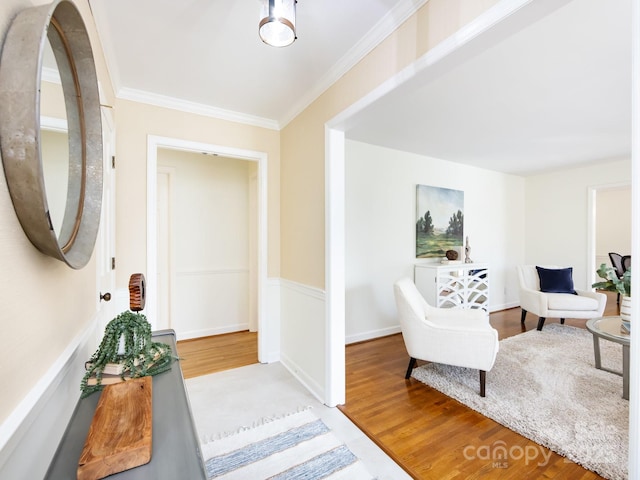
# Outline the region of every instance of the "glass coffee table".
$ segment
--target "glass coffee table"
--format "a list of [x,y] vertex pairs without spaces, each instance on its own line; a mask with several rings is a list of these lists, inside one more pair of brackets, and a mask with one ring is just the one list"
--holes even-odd
[[[630,335],[622,327],[622,322],[620,316],[610,316],[606,317],[596,318],[587,321],[586,326],[587,330],[593,334],[595,363],[595,367],[602,370],[622,376],[623,380],[623,389],[622,398],[629,400],[629,372],[630,350]],[[614,342],[622,345],[622,372],[616,371],[601,366],[600,344],[599,343],[600,338]]]

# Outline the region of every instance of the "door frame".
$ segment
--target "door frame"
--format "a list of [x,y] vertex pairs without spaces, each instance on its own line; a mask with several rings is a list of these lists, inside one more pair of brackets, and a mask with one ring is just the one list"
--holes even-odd
[[[171,205],[171,200],[173,193],[173,184],[176,171],[174,167],[159,166],[157,168],[155,188],[156,186],[156,205],[157,203],[158,193],[159,175],[163,174],[167,176],[168,189],[167,222],[168,259],[167,284],[167,289],[169,293],[176,284],[175,277],[175,272],[173,267],[175,238],[173,235],[173,213]],[[159,329],[172,329],[170,320],[174,317],[175,313],[174,308],[174,304],[169,297],[168,310],[168,318],[163,322],[159,316],[157,309],[155,317],[156,321],[155,327]],[[156,285],[155,291],[160,294],[168,293],[157,284]],[[160,310],[159,304],[160,300],[158,298],[154,305]],[[158,260],[156,263],[156,273],[158,273]],[[158,241],[156,241],[156,248],[158,248]],[[161,222],[158,216],[156,221]],[[156,260],[161,256],[156,255]],[[156,223],[156,228],[158,227],[158,223]]]
[[[113,261],[116,256],[116,221],[115,216],[116,204],[116,180],[114,160],[116,153],[116,131],[113,113],[111,109],[103,106],[101,110],[103,145],[103,194],[100,224],[95,248],[96,262],[96,316],[97,322],[95,336],[96,346],[100,343],[105,327],[115,316],[117,305],[114,295],[116,289],[115,268]],[[102,296],[109,293],[109,297]]]
[[588,187],[588,192],[587,247],[587,285],[591,285],[598,280],[596,272],[599,266],[596,263],[597,247],[596,243],[597,221],[596,215],[597,201],[597,196],[599,192],[619,189],[625,187],[632,188],[631,181],[592,186]]
[[269,333],[273,326],[269,324],[267,312],[267,263],[268,251],[267,218],[267,173],[268,155],[263,152],[154,135],[147,135],[147,273],[146,278],[147,290],[146,311],[150,322],[153,328],[157,317],[157,243],[157,213],[155,207],[157,200],[157,187],[156,182],[158,149],[162,148],[192,152],[205,153],[243,160],[258,162],[257,209],[257,285],[258,333],[258,361],[265,364],[268,360],[268,353],[272,350],[268,344]]

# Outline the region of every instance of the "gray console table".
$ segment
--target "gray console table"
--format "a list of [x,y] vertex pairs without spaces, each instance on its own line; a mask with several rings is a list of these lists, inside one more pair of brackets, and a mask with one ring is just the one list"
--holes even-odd
[[[109,476],[109,480],[144,480],[207,479],[198,438],[186,392],[180,361],[176,360],[169,371],[153,376],[153,396],[152,457],[149,463],[120,473]],[[69,423],[47,472],[46,479],[56,480],[76,478],[78,463],[100,395],[97,391],[86,398],[79,400]],[[153,332],[153,341],[168,343],[177,355],[175,333],[172,329]]]

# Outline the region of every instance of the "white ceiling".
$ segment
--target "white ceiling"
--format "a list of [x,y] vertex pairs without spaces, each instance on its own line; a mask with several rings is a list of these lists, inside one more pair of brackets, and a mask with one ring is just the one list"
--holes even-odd
[[[537,0],[427,69],[423,69],[399,87],[355,113],[343,125],[348,138],[443,159],[511,173],[524,174],[567,166],[629,157],[631,148],[631,0]],[[283,126],[360,59],[426,0],[299,0],[297,21],[298,38],[292,46],[276,49],[260,42],[257,32],[259,0],[90,0],[118,96],[209,113],[275,128]]]

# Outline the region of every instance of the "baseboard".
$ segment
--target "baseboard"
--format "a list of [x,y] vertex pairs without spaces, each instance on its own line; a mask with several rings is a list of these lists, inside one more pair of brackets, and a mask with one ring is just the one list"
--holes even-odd
[[96,322],[92,321],[78,334],[0,427],[0,478],[12,479],[27,478],[43,478],[69,421],[80,396],[80,383],[84,370],[84,363],[95,350]]
[[399,325],[393,327],[389,327],[382,329],[374,330],[351,335],[346,336],[345,340],[345,344],[348,345],[354,343],[370,340],[396,334],[401,332],[401,329]]
[[321,403],[325,403],[324,388],[320,385],[312,378],[306,374],[304,370],[302,369],[286,355],[281,353],[280,357],[281,357],[280,361],[285,368]]
[[237,324],[229,325],[222,327],[213,328],[209,329],[193,330],[185,332],[176,332],[176,336],[177,340],[186,340],[195,338],[204,337],[223,334],[236,332],[249,330],[249,323],[243,323],[241,324]]
[[492,313],[517,307],[519,307],[521,303],[517,302],[510,302],[505,304],[493,305],[491,306],[489,311]]

